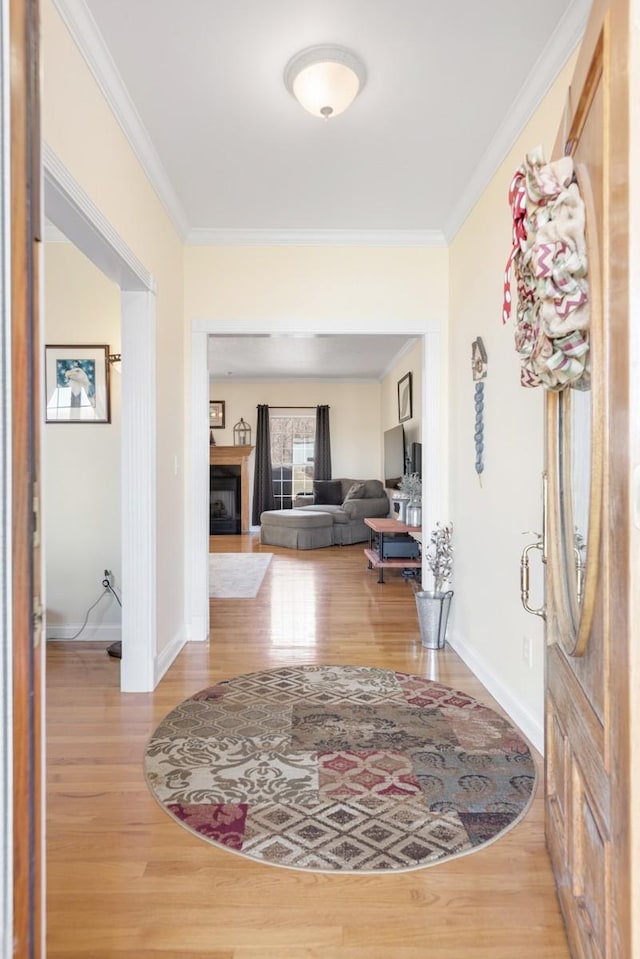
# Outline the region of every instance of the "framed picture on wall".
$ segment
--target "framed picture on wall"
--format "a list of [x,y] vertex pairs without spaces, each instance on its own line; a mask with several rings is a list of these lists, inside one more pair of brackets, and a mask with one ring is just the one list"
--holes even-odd
[[398,381],[398,413],[399,423],[402,423],[412,418],[412,373],[410,371]]
[[215,429],[225,429],[225,401],[212,401],[210,403],[210,428]]
[[109,367],[109,345],[45,345],[45,423],[85,423],[102,424],[110,422]]

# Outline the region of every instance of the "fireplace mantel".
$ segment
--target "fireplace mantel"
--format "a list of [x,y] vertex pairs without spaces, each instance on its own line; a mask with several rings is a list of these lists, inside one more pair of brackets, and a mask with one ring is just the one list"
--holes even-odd
[[248,461],[255,447],[250,445],[227,446],[211,445],[210,450],[210,465],[240,466],[241,490],[241,533],[249,532],[250,527],[249,510],[249,480]]

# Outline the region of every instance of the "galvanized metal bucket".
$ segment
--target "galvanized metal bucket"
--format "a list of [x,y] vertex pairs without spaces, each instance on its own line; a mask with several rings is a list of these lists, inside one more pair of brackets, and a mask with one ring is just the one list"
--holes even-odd
[[415,594],[421,637],[421,643],[424,648],[435,649],[444,649],[447,624],[453,591],[441,592],[419,591]]

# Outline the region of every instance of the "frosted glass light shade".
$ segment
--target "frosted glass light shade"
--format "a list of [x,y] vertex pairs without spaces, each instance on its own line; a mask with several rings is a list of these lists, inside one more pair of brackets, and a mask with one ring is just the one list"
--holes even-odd
[[353,101],[364,85],[366,77],[364,66],[352,53],[344,48],[333,46],[318,46],[305,49],[290,60],[285,70],[285,84],[292,94],[309,113],[321,118],[328,119],[345,111]]

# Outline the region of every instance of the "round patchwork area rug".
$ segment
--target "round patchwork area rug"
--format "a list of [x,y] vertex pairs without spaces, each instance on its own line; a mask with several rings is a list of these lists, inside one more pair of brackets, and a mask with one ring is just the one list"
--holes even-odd
[[368,667],[294,666],[239,676],[198,692],[164,717],[146,747],[145,768],[148,784],[159,803],[179,823],[207,841],[262,863],[312,871],[349,873],[403,871],[430,865],[480,849],[514,826],[525,813],[535,792],[536,768],[524,737],[495,711],[463,693],[417,676]]

